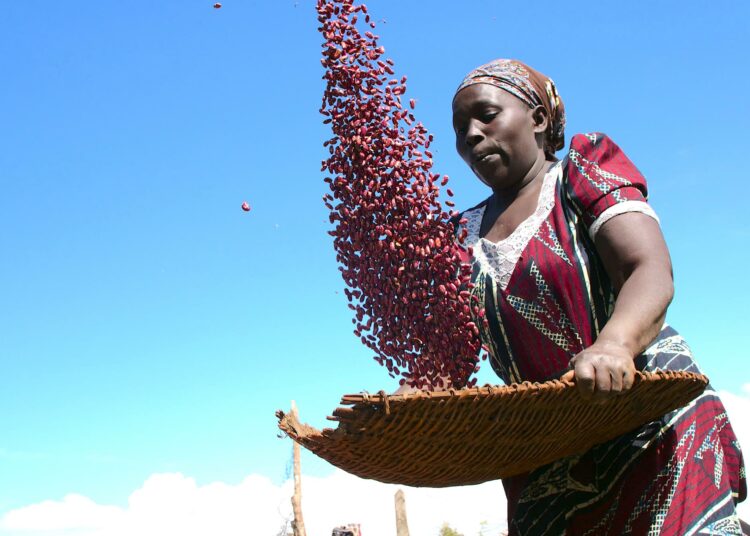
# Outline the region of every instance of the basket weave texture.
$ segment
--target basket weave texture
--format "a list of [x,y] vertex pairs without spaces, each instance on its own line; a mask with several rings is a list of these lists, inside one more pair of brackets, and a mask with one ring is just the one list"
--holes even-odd
[[556,380],[540,383],[530,383],[394,395],[363,393],[343,396],[341,403],[349,407],[339,407],[329,419],[339,422],[338,428],[319,430],[302,423],[292,414],[278,411],[279,427],[293,439],[320,457],[354,475],[383,482],[414,486],[441,487],[474,484],[521,474],[566,456],[582,453],[594,446],[619,436],[686,404],[703,392],[708,382],[706,376],[680,371],[637,372],[634,387],[622,395],[597,404],[583,400],[573,383]]

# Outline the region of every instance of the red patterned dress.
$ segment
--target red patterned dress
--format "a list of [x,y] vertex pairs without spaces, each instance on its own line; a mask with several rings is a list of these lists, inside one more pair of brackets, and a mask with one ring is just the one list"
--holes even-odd
[[[567,157],[553,166],[544,178],[536,211],[506,239],[494,244],[479,235],[487,201],[463,213],[468,243],[473,246],[473,291],[485,305],[488,322],[481,334],[494,370],[506,382],[543,381],[561,376],[567,369],[570,358],[592,344],[614,310],[615,291],[594,246],[594,237],[603,223],[620,213],[638,211],[657,218],[646,201],[647,191],[645,179],[615,143],[601,133],[574,136]],[[740,448],[724,408],[711,386],[701,396],[686,406],[617,439],[595,447],[584,454],[562,459],[530,473],[503,481],[507,497],[509,534],[528,535],[663,535],[742,534],[734,505],[746,497],[745,472]],[[662,369],[700,371],[686,343],[674,329],[665,325],[655,340],[635,362],[637,370]]]

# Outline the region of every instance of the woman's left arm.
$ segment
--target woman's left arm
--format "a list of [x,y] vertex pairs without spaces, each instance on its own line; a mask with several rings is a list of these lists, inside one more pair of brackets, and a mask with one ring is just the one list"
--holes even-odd
[[583,397],[598,400],[618,395],[632,386],[635,372],[634,358],[643,352],[659,333],[665,319],[667,308],[673,297],[673,284],[671,259],[657,220],[637,212],[629,212],[615,217],[603,224],[595,238],[596,249],[613,284],[617,295],[614,312],[594,343],[572,359],[570,364],[575,368],[564,375],[563,379],[574,379]]

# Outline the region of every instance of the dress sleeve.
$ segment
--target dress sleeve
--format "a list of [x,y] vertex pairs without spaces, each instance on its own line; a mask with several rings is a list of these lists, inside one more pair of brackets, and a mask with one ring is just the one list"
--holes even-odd
[[573,208],[578,214],[593,240],[603,224],[617,215],[629,212],[641,212],[659,221],[656,214],[647,202],[648,191],[645,178],[615,143],[605,135],[600,133],[578,134],[572,138],[566,164],[565,193]]

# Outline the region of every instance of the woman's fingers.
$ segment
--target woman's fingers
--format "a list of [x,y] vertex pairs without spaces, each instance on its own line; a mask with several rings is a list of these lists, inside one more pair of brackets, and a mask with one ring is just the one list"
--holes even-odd
[[591,363],[582,359],[580,359],[575,361],[575,370],[574,368],[576,382],[580,393],[586,399],[590,399],[594,394],[596,386],[596,370]]
[[618,396],[631,388],[634,382],[635,369],[632,362],[623,363],[623,359],[613,356],[592,354],[585,351],[575,357],[571,362],[574,366],[574,370],[566,372],[560,379],[569,381],[574,380],[582,396],[587,399],[592,399],[596,401],[601,401],[614,396]]
[[594,400],[601,401],[607,398],[611,395],[612,379],[611,373],[609,367],[603,366],[600,364],[595,370],[596,386],[593,395]]
[[624,380],[624,375],[625,371],[622,371],[618,369],[611,370],[611,391],[610,389],[611,394],[616,396],[622,394],[623,390]]
[[623,391],[626,391],[632,388],[634,383],[635,377],[635,367],[630,367],[626,369],[626,370],[623,376]]
[[563,374],[560,378],[560,381],[567,382],[573,382],[575,378],[575,371],[576,370],[572,369]]

